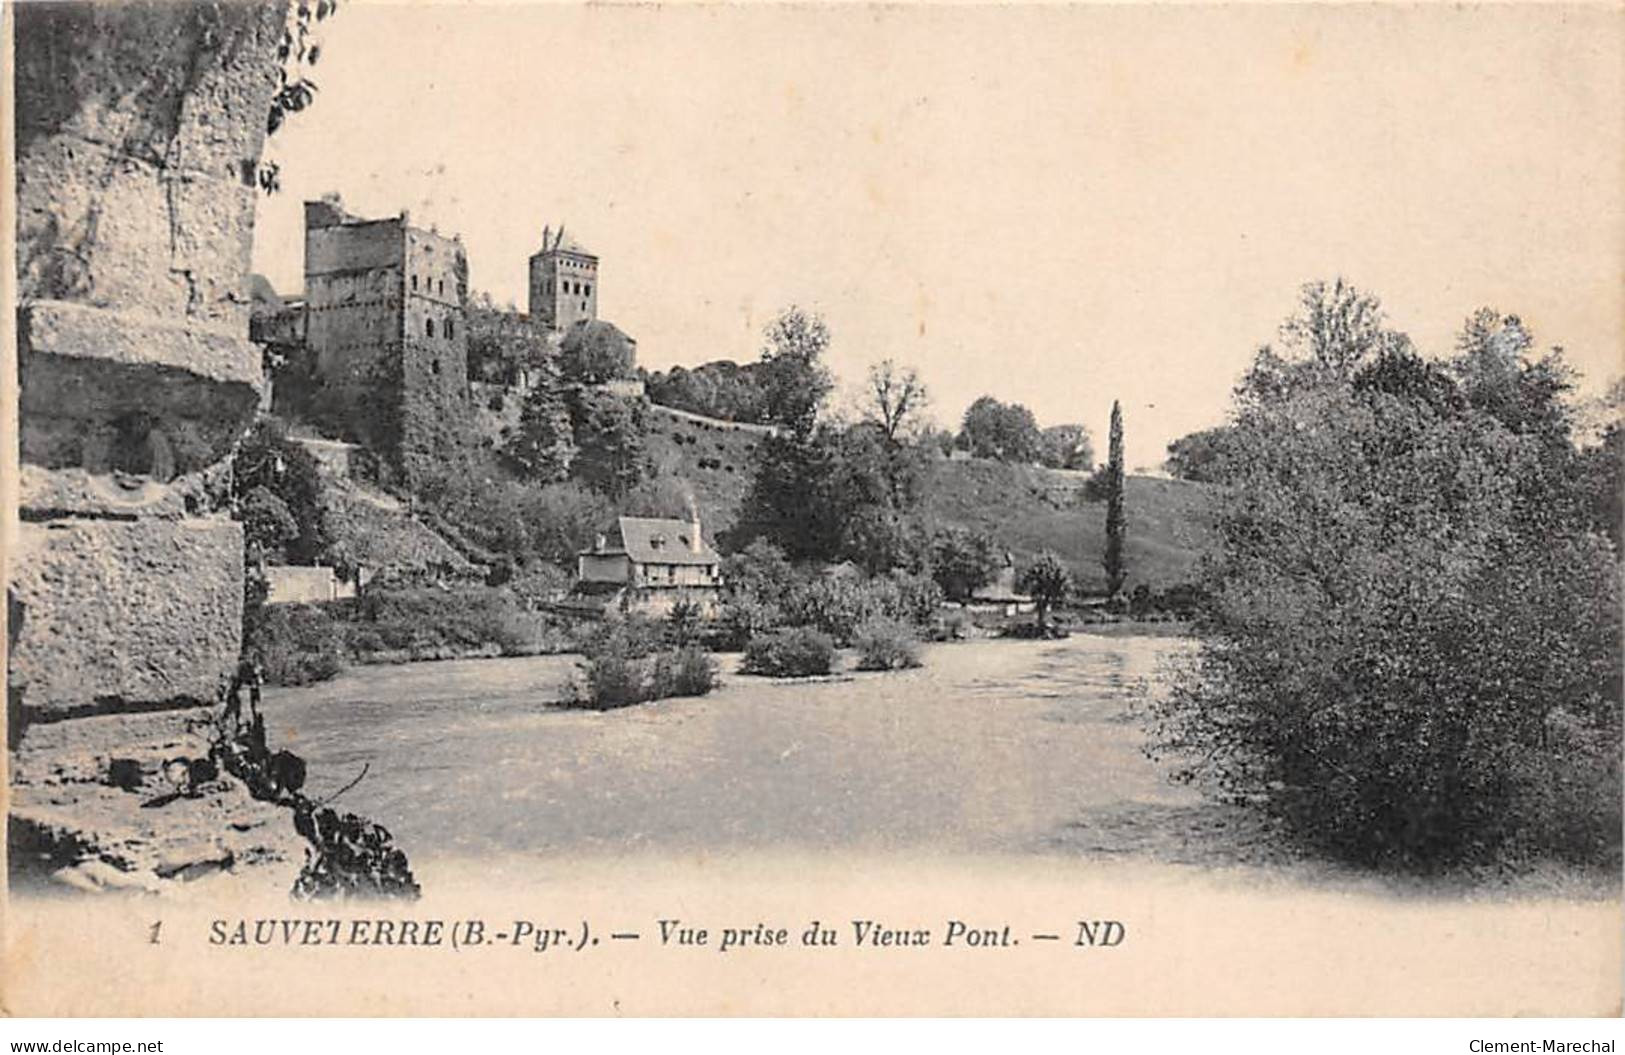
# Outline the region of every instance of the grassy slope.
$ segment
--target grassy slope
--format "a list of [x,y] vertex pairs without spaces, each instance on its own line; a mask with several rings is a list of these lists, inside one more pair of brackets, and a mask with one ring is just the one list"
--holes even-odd
[[754,469],[754,451],[761,438],[756,434],[712,428],[665,413],[659,406],[650,406],[647,451],[661,474],[680,480],[691,488],[704,520],[708,536],[732,525],[749,487]]
[[[963,526],[988,533],[1021,564],[1045,548],[1062,556],[1087,589],[1103,589],[1105,504],[1082,499],[1083,474],[980,460],[934,462],[925,507],[927,518],[939,526]],[[1191,579],[1198,553],[1207,538],[1203,518],[1212,489],[1205,485],[1153,477],[1130,476],[1127,481],[1126,508],[1128,523],[1127,558],[1130,588],[1143,581],[1158,589]],[[662,473],[690,485],[710,531],[732,525],[750,482],[757,435],[711,429],[660,413],[658,406],[650,416],[649,452]]]
[[[1083,474],[1057,472],[1030,466],[1012,466],[990,461],[937,462],[926,505],[928,515],[938,523],[985,531],[1014,554],[1019,566],[1042,549],[1054,550],[1072,569],[1087,589],[1103,590],[1105,503],[1084,501],[1081,491]],[[1162,478],[1130,476],[1126,483],[1128,587],[1144,582],[1158,588],[1189,580],[1206,535],[1203,517],[1212,492],[1209,486]]]

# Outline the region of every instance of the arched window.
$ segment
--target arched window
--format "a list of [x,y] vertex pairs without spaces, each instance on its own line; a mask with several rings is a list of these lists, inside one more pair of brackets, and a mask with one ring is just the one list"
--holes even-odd
[[444,293],[444,284],[443,279],[437,281],[437,293],[442,294]]
[[452,319],[448,318],[444,324],[444,335],[447,340],[454,338],[454,324]]
[[431,318],[425,320],[425,333],[427,337],[432,338],[435,336],[435,331],[434,320]]
[[418,276],[414,274],[411,277],[411,285],[413,290],[416,291],[418,288]]

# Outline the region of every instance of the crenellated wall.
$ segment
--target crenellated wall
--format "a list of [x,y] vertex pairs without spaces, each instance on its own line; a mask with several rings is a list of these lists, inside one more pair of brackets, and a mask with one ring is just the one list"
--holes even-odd
[[226,461],[259,404],[260,350],[248,340],[249,301],[246,291],[259,165],[285,12],[283,1],[184,4],[164,2],[15,4],[18,341],[20,396],[20,527],[8,587],[15,640],[9,664],[13,722],[211,702],[236,663],[242,615],[242,532],[224,511]]

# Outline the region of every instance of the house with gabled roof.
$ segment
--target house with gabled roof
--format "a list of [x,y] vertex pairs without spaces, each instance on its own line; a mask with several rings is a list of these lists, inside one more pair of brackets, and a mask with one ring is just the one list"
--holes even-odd
[[577,594],[602,597],[606,605],[614,603],[624,610],[659,616],[667,613],[681,600],[696,605],[706,618],[715,614],[720,603],[723,582],[720,570],[720,554],[705,540],[697,512],[691,512],[689,520],[622,516],[618,518],[615,535],[600,535],[592,548],[578,553]]

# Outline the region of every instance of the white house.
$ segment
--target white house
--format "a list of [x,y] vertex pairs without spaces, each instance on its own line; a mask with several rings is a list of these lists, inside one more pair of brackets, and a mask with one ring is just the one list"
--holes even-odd
[[578,553],[578,593],[618,596],[624,609],[663,616],[681,599],[697,605],[706,617],[714,615],[721,597],[720,555],[705,541],[697,513],[692,513],[689,521],[661,518],[619,517],[616,537],[600,535],[593,548]]

